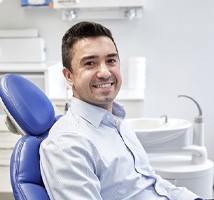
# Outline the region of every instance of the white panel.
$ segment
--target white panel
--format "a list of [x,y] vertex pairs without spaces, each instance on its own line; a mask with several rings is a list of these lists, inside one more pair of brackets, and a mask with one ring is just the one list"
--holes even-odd
[[5,39],[0,39],[0,62],[10,63],[13,62],[13,63],[18,62],[43,62],[46,60],[45,53],[45,46],[44,39],[42,38],[3,38]]
[[21,30],[17,29],[2,29],[4,30],[0,30],[0,38],[9,38],[13,37],[11,38],[26,37],[38,37],[39,35],[38,30],[34,29],[19,29]]
[[81,9],[66,9],[62,10],[62,19],[63,21],[82,20],[86,20],[84,19],[91,20],[95,20],[116,19],[130,19],[128,20],[134,19],[138,19],[142,17],[142,9],[138,8],[128,8],[122,7],[124,8],[107,8],[109,9],[101,8]]
[[53,0],[54,6],[54,8],[105,8],[122,7],[142,7],[143,5],[143,0],[110,0],[106,1],[96,0],[59,0]]

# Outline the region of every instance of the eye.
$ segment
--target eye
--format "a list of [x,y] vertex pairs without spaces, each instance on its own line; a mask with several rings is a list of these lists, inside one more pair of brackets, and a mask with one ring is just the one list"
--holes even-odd
[[91,67],[96,65],[97,64],[93,61],[89,61],[83,64],[85,65],[83,66],[87,67]]
[[113,63],[117,61],[114,59],[109,59],[108,61],[109,63]]
[[118,64],[118,60],[113,58],[109,59],[107,61],[108,64],[113,65],[117,65]]

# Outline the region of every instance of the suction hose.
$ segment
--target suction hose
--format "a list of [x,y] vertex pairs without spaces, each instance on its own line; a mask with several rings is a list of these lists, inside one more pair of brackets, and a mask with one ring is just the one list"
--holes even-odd
[[178,95],[178,99],[180,97],[184,97],[189,99],[193,101],[196,105],[198,109],[199,115],[195,117],[194,121],[193,132],[193,143],[194,145],[203,146],[204,144],[204,125],[203,121],[202,110],[200,106],[196,100],[189,96],[185,95]]
[[205,146],[204,145],[204,126],[202,114],[202,110],[200,106],[196,100],[189,96],[185,95],[179,95],[178,98],[181,97],[189,98],[191,100],[195,103],[198,109],[199,115],[195,117],[194,121],[193,132],[193,145],[192,145],[185,147],[184,146],[184,150],[189,151],[187,152],[192,152],[192,162],[195,164],[199,164],[204,163],[207,159],[207,151]]

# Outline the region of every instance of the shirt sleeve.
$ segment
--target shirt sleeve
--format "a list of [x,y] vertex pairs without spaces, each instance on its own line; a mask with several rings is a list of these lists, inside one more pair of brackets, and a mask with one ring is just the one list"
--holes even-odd
[[167,195],[170,199],[177,200],[192,200],[199,199],[204,200],[197,195],[186,188],[182,187],[177,187],[166,180],[162,178],[158,175],[156,175],[157,181],[156,183],[158,183],[155,187],[156,190],[159,190],[158,186],[159,187],[164,188],[167,194]]
[[49,196],[51,200],[62,199],[68,199],[72,200],[78,199],[85,200],[92,199],[101,200],[100,189],[100,185],[99,178],[95,175],[96,170],[95,159],[95,154],[94,150],[88,141],[77,135],[73,134],[69,134],[69,138],[61,138],[61,137],[50,139],[49,138],[43,141],[40,148],[40,160],[41,172],[43,180]]

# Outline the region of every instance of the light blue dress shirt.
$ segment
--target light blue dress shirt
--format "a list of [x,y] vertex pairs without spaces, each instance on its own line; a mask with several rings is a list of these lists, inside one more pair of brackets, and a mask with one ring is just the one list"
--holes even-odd
[[157,200],[194,200],[198,196],[184,188],[179,188],[164,180],[160,176],[156,175],[149,163],[147,155],[144,150],[133,131],[124,119],[125,115],[124,109],[117,103],[113,102],[113,112],[111,113],[101,108],[79,100],[73,97],[69,111],[55,123],[50,132],[48,137],[43,141],[40,148],[41,164],[41,172],[44,183],[51,200]]

